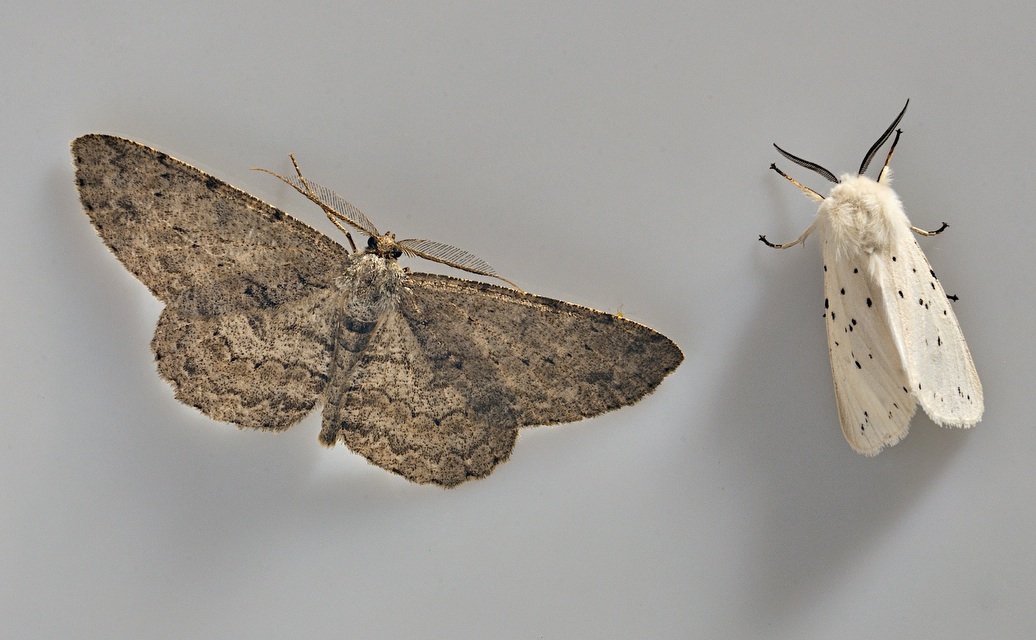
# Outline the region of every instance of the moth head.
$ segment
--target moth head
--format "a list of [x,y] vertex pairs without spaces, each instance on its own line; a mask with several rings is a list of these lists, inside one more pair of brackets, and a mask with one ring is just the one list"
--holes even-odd
[[386,233],[388,234],[377,236],[372,236],[368,239],[367,248],[367,253],[373,253],[380,257],[388,259],[398,259],[403,253],[402,249],[396,241],[394,233]]

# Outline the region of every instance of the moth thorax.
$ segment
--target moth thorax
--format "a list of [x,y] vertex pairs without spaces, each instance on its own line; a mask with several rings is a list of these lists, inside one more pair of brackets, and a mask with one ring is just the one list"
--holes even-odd
[[345,294],[342,299],[343,310],[348,317],[361,321],[376,321],[388,310],[396,306],[403,286],[404,271],[394,259],[388,260],[370,251],[351,255],[347,258],[346,272],[336,280],[337,287]]
[[887,185],[879,183],[865,176],[843,175],[839,184],[835,186],[820,206],[820,213],[827,228],[827,238],[834,243],[840,255],[848,258],[863,253],[880,253],[893,244],[895,234],[900,226],[898,218],[903,218],[902,208],[894,192]]

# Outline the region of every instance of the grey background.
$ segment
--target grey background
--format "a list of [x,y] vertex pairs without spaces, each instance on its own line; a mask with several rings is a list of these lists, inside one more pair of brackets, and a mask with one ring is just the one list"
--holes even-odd
[[[8,3],[0,29],[2,370],[0,468],[0,637],[160,638],[293,637],[559,638],[716,637],[820,638],[1031,637],[1036,631],[1033,375],[1033,113],[1036,10],[1031,3],[672,3],[210,3]],[[317,209],[249,166],[285,171],[292,151],[310,176],[345,195],[382,228],[475,251],[526,290],[623,314],[665,333],[683,347],[688,360],[650,398],[595,420],[523,432],[513,458],[488,478],[448,491],[408,484],[345,450],[317,446],[317,414],[283,435],[238,431],[180,404],[156,373],[148,346],[161,306],[104,248],[78,207],[68,152],[68,140],[94,130],[129,136],[199,166],[331,233]],[[781,253],[764,248],[755,238],[792,239],[811,221],[816,206],[766,168],[777,158],[772,141],[837,172],[850,171],[910,97],[894,165],[897,189],[915,225],[951,229],[921,243],[950,293],[985,385],[985,419],[970,432],[941,430],[919,414],[906,441],[871,460],[852,453],[838,428],[822,323],[818,244]],[[797,169],[793,174],[824,190],[822,180]]]

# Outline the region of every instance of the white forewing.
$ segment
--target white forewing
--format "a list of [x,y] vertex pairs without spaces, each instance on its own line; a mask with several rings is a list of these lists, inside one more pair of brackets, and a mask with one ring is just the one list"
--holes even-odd
[[913,237],[902,233],[887,253],[885,280],[881,287],[890,324],[900,343],[910,389],[930,418],[940,426],[971,427],[980,420],[984,408],[982,388],[968,348],[947,296],[924,254]]
[[875,455],[884,447],[894,445],[907,434],[909,422],[916,409],[915,398],[908,392],[908,376],[901,359],[884,307],[882,284],[871,275],[872,270],[866,261],[877,259],[876,255],[861,253],[851,258],[838,251],[839,239],[831,237],[831,228],[822,224],[824,269],[825,317],[832,372],[840,422],[845,437],[854,450],[864,455]]

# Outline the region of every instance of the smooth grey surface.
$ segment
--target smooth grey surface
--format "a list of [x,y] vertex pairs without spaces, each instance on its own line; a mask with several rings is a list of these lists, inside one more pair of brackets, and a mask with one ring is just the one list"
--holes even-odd
[[[926,3],[691,5],[415,3],[389,5],[152,3],[12,4],[0,26],[3,227],[0,249],[4,435],[0,443],[0,637],[337,637],[530,638],[723,637],[815,638],[1026,637],[1036,634],[1034,554],[1036,425],[1026,404],[1033,397],[1033,226],[1036,75],[1033,4]],[[107,251],[78,207],[67,143],[93,130],[122,135],[159,147],[332,233],[318,210],[251,166],[286,171],[293,151],[309,176],[337,191],[401,237],[431,237],[475,252],[528,291],[623,314],[673,337],[688,359],[642,403],[583,423],[524,431],[514,457],[487,479],[446,491],[390,477],[344,448],[321,449],[317,415],[282,435],[239,431],[179,404],[156,373],[148,345],[161,306]],[[894,162],[896,189],[915,225],[952,224],[944,235],[920,241],[955,304],[986,391],[986,418],[970,432],[941,430],[919,414],[906,441],[870,460],[852,453],[838,427],[823,330],[819,247],[774,252],[755,239],[791,240],[811,221],[815,206],[766,167],[779,159],[771,142],[840,173],[851,169],[910,97]]]

